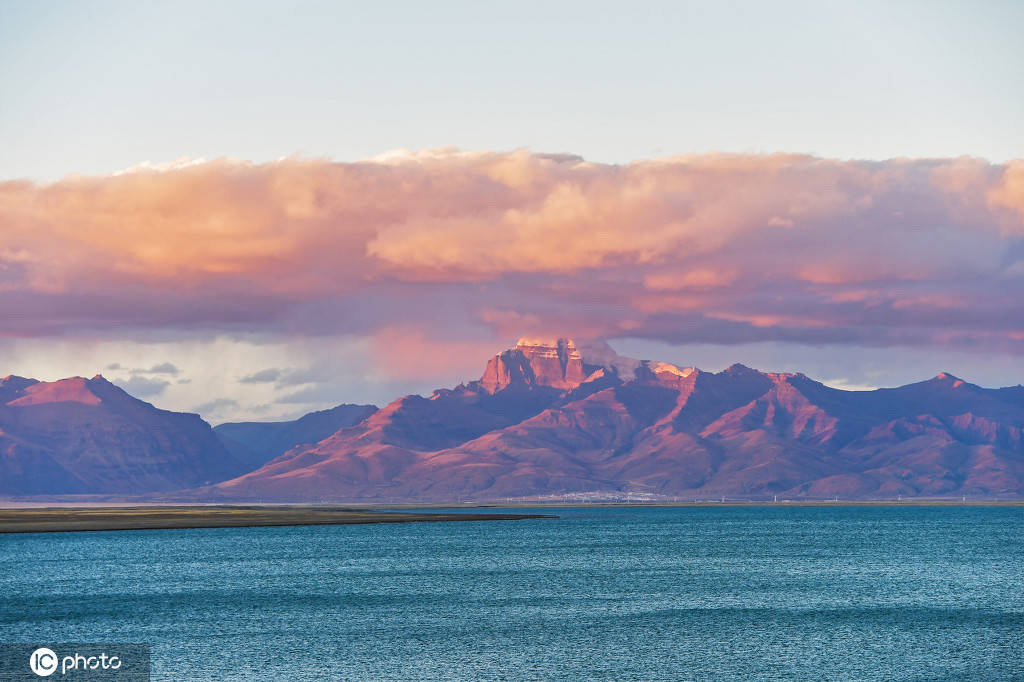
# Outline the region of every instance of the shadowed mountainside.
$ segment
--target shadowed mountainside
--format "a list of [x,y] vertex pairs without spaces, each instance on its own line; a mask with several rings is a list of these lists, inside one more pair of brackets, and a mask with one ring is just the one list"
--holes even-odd
[[175,490],[221,481],[251,469],[227,452],[208,425],[198,415],[165,411],[136,399],[99,375],[91,379],[75,377],[47,383],[10,375],[0,380],[0,495],[135,493]]
[[764,500],[772,497],[868,499],[920,496],[1024,498],[1024,386],[988,390],[943,372],[930,380],[892,389],[846,391],[828,387],[801,374],[764,373],[738,364],[718,373],[617,356],[607,345],[526,339],[489,360],[481,379],[427,396],[405,396],[378,410],[374,406],[343,405],[289,422],[224,424],[213,430],[196,415],[168,412],[133,398],[101,377],[44,382],[12,376],[0,380],[0,495],[120,494],[155,500],[432,502],[549,499],[567,495],[609,500],[628,496],[652,499],[733,497]]
[[376,406],[344,404],[330,409],[309,413],[296,420],[276,422],[231,422],[218,425],[213,430],[223,445],[245,466],[247,471],[257,468],[274,458],[299,445],[316,443],[345,427],[358,423],[376,411]]
[[480,380],[426,397],[408,396],[313,445],[295,448],[248,474],[203,490],[201,494],[217,499],[412,501],[494,500],[580,494],[691,498],[725,495],[764,499],[775,496],[860,498],[932,495],[1021,496],[1024,492],[1024,388],[984,389],[944,373],[930,380],[893,389],[846,391],[830,388],[803,375],[764,373],[737,364],[717,374],[662,363],[615,357],[608,348],[581,351],[571,340],[548,341],[525,340],[491,359]]

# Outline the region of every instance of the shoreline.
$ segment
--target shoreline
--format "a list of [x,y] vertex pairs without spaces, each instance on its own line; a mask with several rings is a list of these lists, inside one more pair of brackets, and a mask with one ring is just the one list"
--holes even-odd
[[270,506],[233,505],[200,506],[190,505],[146,506],[125,506],[0,508],[0,534],[98,531],[297,526],[435,522],[504,521],[539,519],[558,519],[555,515],[490,513],[419,513],[382,511],[335,506],[290,505]]
[[566,500],[522,500],[422,502],[314,501],[195,501],[161,500],[53,498],[0,498],[0,513],[17,510],[126,509],[209,509],[213,508],[234,509],[270,509],[279,508],[348,511],[493,509],[512,509],[554,507],[708,507],[741,506],[776,507],[787,506],[1024,506],[1024,498],[987,499],[917,498],[891,499],[795,499],[772,500],[714,499],[680,500],[608,500],[604,501]]
[[91,503],[29,502],[24,506],[14,506],[18,502],[0,501],[0,534],[92,531],[304,526],[313,525],[356,525],[360,524],[558,519],[557,515],[537,513],[512,513],[496,510],[619,508],[792,508],[825,507],[856,508],[937,507],[1024,507],[1024,500],[985,500],[912,499],[908,500],[823,500],[655,502],[541,502],[402,504],[355,503],[351,504],[241,503],[237,504],[115,503],[95,502]]
[[770,501],[733,501],[663,502],[534,502],[435,504],[414,505],[408,504],[374,505],[378,508],[397,509],[447,509],[460,508],[473,509],[484,508],[507,509],[612,508],[745,508],[845,507],[849,508],[866,507],[1024,507],[1024,500],[955,501],[933,500],[872,501],[850,500],[834,500],[812,501],[797,500],[783,501],[776,502]]

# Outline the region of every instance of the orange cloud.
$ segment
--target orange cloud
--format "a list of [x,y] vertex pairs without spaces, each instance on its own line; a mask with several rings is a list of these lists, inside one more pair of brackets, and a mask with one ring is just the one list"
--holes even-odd
[[292,158],[262,165],[228,160],[135,169],[112,177],[72,177],[45,186],[17,180],[0,184],[0,335],[115,334],[141,330],[310,334],[341,332],[412,337],[444,330],[449,338],[464,330],[504,337],[550,329],[594,335],[629,335],[727,343],[761,339],[861,343],[947,343],[1020,343],[1005,326],[1021,315],[1020,303],[1005,291],[1023,282],[1024,160],[997,166],[978,159],[901,159],[882,162],[839,161],[800,155],[707,155],[674,157],[619,166],[591,163],[573,156],[490,152],[464,153],[447,149],[388,155],[354,164]]
[[736,270],[721,270],[697,267],[698,268],[681,272],[660,272],[644,276],[644,284],[646,288],[655,291],[674,291],[690,289],[707,289],[727,286],[736,280],[737,274]]
[[1008,163],[1003,172],[1002,181],[987,192],[989,201],[995,207],[1007,209],[1012,212],[1016,213],[1017,220],[1010,219],[1007,223],[1007,231],[1020,235],[1024,234],[1024,160],[1015,160]]
[[494,353],[495,345],[492,340],[476,341],[460,339],[439,339],[428,336],[423,329],[406,325],[397,325],[383,328],[374,333],[369,352],[379,372],[388,377],[409,380],[432,379],[441,374],[468,377],[474,377]]

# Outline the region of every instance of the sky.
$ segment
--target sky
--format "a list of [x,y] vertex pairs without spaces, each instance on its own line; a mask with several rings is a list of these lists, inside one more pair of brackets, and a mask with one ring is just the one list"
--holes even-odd
[[478,377],[486,360],[522,335],[605,337],[621,353],[717,370],[737,361],[767,370],[801,371],[839,387],[894,386],[948,371],[986,386],[1024,383],[1024,87],[1024,49],[1019,41],[1024,5],[1016,2],[814,2],[516,3],[0,2],[0,353],[7,372],[46,379],[101,373],[159,407],[200,412],[207,420],[287,418],[342,402],[383,404],[396,397]]

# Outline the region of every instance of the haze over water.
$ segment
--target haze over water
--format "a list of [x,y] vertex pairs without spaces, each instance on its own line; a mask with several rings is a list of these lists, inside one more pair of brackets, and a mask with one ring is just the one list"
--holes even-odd
[[424,679],[536,678],[551,679],[1007,679],[1024,677],[1024,511],[1020,508],[720,508],[559,509],[560,520],[501,523],[431,523],[395,525],[38,534],[0,537],[0,568],[6,588],[0,598],[0,641],[143,641],[152,644],[154,679]]

